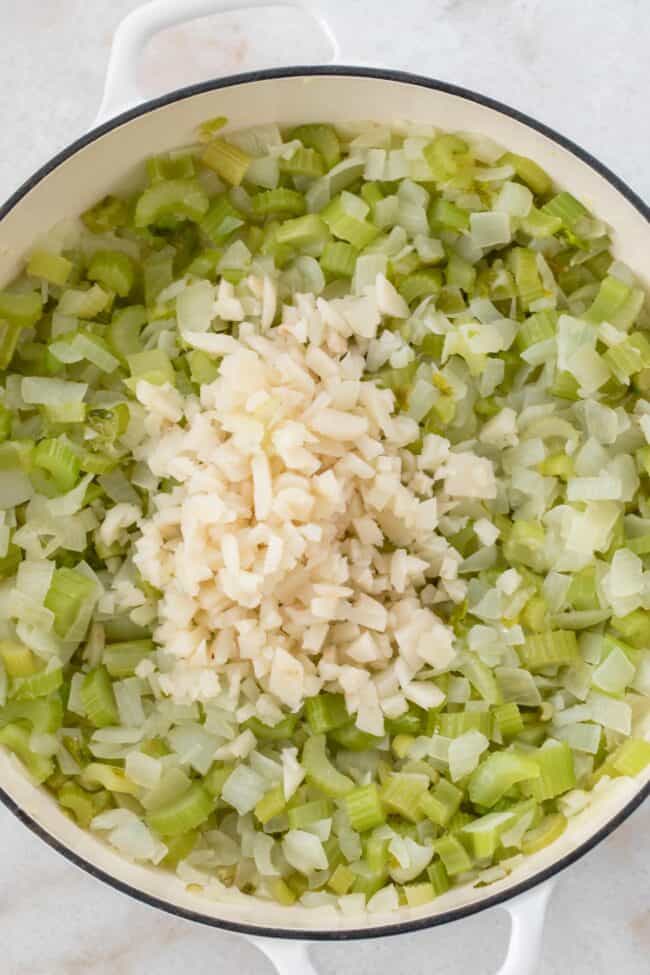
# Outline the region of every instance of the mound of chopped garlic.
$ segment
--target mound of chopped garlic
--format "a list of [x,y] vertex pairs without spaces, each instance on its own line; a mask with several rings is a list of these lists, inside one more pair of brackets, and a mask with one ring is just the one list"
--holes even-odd
[[241,683],[252,676],[258,692],[249,710],[271,725],[280,719],[282,706],[294,710],[322,688],[342,692],[359,729],[379,736],[384,733],[384,717],[398,717],[411,703],[434,708],[444,697],[435,684],[422,678],[448,666],[455,656],[454,633],[435,613],[436,603],[463,600],[467,586],[457,575],[461,557],[437,529],[438,519],[452,512],[458,499],[495,498],[496,488],[491,461],[466,452],[451,453],[446,439],[428,434],[418,456],[404,448],[420,435],[416,421],[396,411],[393,393],[364,377],[366,356],[384,315],[406,315],[408,310],[385,277],[363,295],[328,301],[298,294],[282,309],[279,327],[265,328],[263,305],[277,301],[270,280],[254,282],[260,296],[260,322],[240,322],[237,336],[193,331],[184,336],[191,345],[223,356],[217,380],[201,388],[200,397],[182,397],[174,388],[138,381],[136,395],[147,411],[146,436],[135,452],[156,476],[177,482],[170,490],[154,495],[151,515],[141,520],[134,561],[143,578],[161,592],[155,638],[174,662],[159,678],[161,691],[178,701],[207,700],[224,693],[239,707]]

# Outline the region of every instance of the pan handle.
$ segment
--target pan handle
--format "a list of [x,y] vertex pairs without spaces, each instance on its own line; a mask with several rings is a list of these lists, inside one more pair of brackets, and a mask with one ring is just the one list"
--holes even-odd
[[[541,958],[541,946],[546,910],[555,881],[551,879],[506,903],[503,907],[511,916],[511,934],[506,957],[497,975],[537,975]],[[308,955],[309,942],[298,940],[286,940],[266,938],[248,937],[249,941],[271,961],[279,975],[318,975]]]
[[314,21],[331,46],[330,62],[337,61],[339,53],[339,45],[328,24],[310,0],[152,0],[142,6],[138,7],[120,22],[115,32],[109,57],[102,101],[95,122],[96,126],[143,101],[137,81],[137,67],[142,53],[148,41],[157,33],[169,27],[199,18],[222,12],[236,11],[278,5],[297,9],[308,14]]

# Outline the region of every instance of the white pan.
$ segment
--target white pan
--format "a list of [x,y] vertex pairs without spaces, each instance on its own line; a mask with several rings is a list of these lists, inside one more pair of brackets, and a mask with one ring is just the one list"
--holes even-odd
[[[137,106],[136,66],[144,45],[154,33],[173,24],[220,11],[267,5],[263,0],[155,0],[131,14],[116,32],[98,126],[43,167],[0,209],[0,287],[12,278],[33,241],[48,226],[76,215],[127,180],[144,158],[192,142],[196,125],[207,118],[224,114],[233,129],[272,120],[286,126],[312,121],[374,120],[385,123],[406,119],[433,124],[442,128],[485,133],[511,150],[534,158],[564,187],[584,200],[615,229],[615,255],[630,265],[642,279],[650,247],[650,215],[648,209],[625,184],[583,150],[531,118],[481,95],[430,79],[387,70],[340,66],[300,67],[235,76],[189,87]],[[80,830],[44,791],[33,786],[12,757],[3,752],[0,756],[0,798],[30,829],[68,859],[116,889],[170,913],[208,925],[242,933],[266,953],[283,975],[315,975],[306,952],[310,941],[397,935],[453,921],[501,904],[513,916],[509,952],[499,975],[532,975],[537,968],[545,908],[556,875],[596,845],[625,820],[650,792],[650,773],[636,780],[619,779],[573,820],[559,841],[528,859],[505,879],[481,889],[455,888],[428,905],[391,914],[336,919],[296,906],[285,908],[250,898],[236,903],[220,903],[188,892],[175,876],[125,861],[90,833]],[[326,26],[312,11],[307,0],[286,0],[285,5],[308,11],[337,48]]]

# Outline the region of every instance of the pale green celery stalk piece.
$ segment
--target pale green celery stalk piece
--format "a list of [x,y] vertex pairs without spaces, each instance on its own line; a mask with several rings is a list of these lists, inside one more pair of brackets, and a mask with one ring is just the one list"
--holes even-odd
[[214,801],[200,783],[193,783],[187,792],[170,804],[148,813],[147,822],[152,829],[163,837],[173,837],[184,834],[202,824],[213,811]]
[[512,786],[519,782],[538,779],[542,773],[536,760],[526,754],[509,751],[510,752],[493,752],[484,759],[470,777],[469,784],[469,796],[473,804],[481,807],[490,808],[496,804]]
[[352,779],[338,771],[327,756],[325,739],[325,735],[314,735],[308,739],[304,746],[302,756],[302,764],[309,780],[327,796],[334,798],[342,798],[355,787]]
[[420,802],[427,790],[428,782],[423,776],[406,773],[393,773],[388,778],[380,790],[381,803],[391,812],[413,822],[417,822],[425,816],[421,807]]
[[217,172],[220,177],[233,186],[239,186],[243,180],[251,160],[250,156],[238,147],[222,139],[218,138],[208,143],[202,155],[202,162],[207,166]]

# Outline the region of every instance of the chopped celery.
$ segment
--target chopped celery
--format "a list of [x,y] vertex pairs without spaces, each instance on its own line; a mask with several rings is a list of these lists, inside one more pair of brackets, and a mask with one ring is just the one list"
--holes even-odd
[[87,576],[67,567],[54,570],[50,587],[44,599],[44,606],[54,614],[54,630],[58,636],[65,638],[96,591],[96,583]]
[[285,810],[286,804],[283,788],[279,786],[268,791],[257,803],[254,809],[255,818],[263,825],[280,814]]
[[442,827],[446,826],[458,810],[463,798],[462,790],[445,779],[441,779],[432,791],[423,793],[419,801],[420,810],[435,824]]
[[528,831],[524,836],[522,840],[522,852],[526,854],[532,854],[544,848],[561,836],[567,825],[567,821],[565,817],[559,813],[555,813],[546,817],[540,825]]
[[445,865],[441,859],[436,859],[427,869],[427,873],[434,892],[434,896],[439,896],[444,893],[449,889],[449,877]]
[[200,783],[194,783],[181,797],[168,804],[148,813],[147,822],[154,831],[165,837],[176,837],[196,828],[207,819],[213,809],[213,800]]
[[4,745],[9,751],[13,752],[26,768],[30,775],[37,783],[41,783],[50,777],[54,769],[52,760],[44,756],[39,755],[33,752],[30,747],[30,733],[23,724],[15,723],[0,729],[0,745]]
[[132,676],[138,664],[154,649],[153,641],[145,639],[110,644],[104,649],[102,661],[110,677],[119,679]]
[[102,666],[86,674],[80,692],[86,714],[93,725],[100,728],[119,723],[119,716],[112,684],[107,669]]
[[88,280],[95,281],[124,298],[128,296],[133,287],[135,280],[135,266],[133,260],[126,254],[120,251],[98,250],[93,255],[87,271]]
[[321,124],[305,124],[294,129],[288,134],[291,140],[297,139],[306,147],[316,150],[324,161],[328,170],[339,162],[341,153],[339,140],[335,130],[332,126]]
[[539,778],[541,774],[540,764],[527,754],[510,751],[490,753],[472,774],[469,781],[469,797],[474,804],[480,807],[491,808],[517,783]]
[[31,253],[27,266],[27,273],[34,277],[40,278],[54,285],[61,287],[65,285],[72,271],[73,266],[71,262],[61,255],[45,250],[36,250]]
[[144,191],[137,201],[134,217],[136,227],[143,228],[172,220],[181,220],[185,219],[200,222],[208,210],[209,202],[207,195],[199,181],[194,179],[172,179],[156,183]]
[[470,870],[472,866],[472,861],[462,844],[455,836],[449,834],[434,841],[434,850],[439,857],[448,875],[452,877]]
[[424,814],[420,802],[427,790],[427,781],[423,776],[406,773],[392,773],[381,787],[380,795],[381,801],[389,812],[395,813],[412,822],[417,822],[423,818]]
[[250,156],[238,147],[222,139],[218,138],[211,141],[203,151],[202,160],[204,164],[218,173],[225,181],[234,186],[239,186],[244,178],[251,160]]
[[325,795],[334,798],[342,798],[353,789],[354,783],[350,778],[337,770],[328,757],[326,751],[326,741],[324,735],[314,735],[308,739],[304,746],[302,756],[302,763],[309,781]]
[[521,657],[524,664],[530,671],[535,672],[551,667],[572,665],[578,658],[578,650],[576,637],[574,632],[569,630],[557,630],[533,635],[527,637],[525,643],[518,648]]
[[332,817],[333,807],[329,799],[321,799],[306,803],[302,805],[292,806],[288,809],[288,820],[291,829],[303,829],[321,820]]
[[379,826],[385,822],[385,814],[376,784],[372,783],[366,786],[360,786],[348,793],[343,801],[352,828],[358,832],[364,832]]
[[78,479],[80,470],[80,462],[78,457],[62,439],[46,439],[39,442],[35,448],[32,457],[32,462],[38,467],[48,472],[61,492],[71,491]]
[[348,723],[350,718],[346,708],[343,695],[322,693],[317,696],[309,698],[305,701],[305,715],[313,734],[318,735],[340,728]]
[[525,792],[540,802],[551,799],[576,786],[576,781],[572,751],[567,742],[557,742],[549,740],[544,746],[526,755],[537,763],[541,774],[522,786]]

